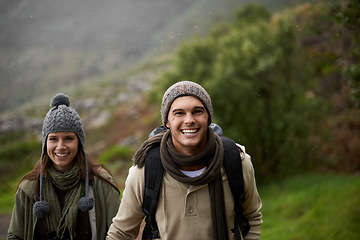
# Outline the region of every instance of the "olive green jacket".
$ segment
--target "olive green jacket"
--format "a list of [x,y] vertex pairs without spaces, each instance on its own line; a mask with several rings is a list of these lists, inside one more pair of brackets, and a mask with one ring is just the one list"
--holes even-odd
[[[95,207],[89,213],[89,217],[91,228],[93,235],[93,239],[103,240],[106,236],[107,231],[112,222],[112,218],[116,215],[120,202],[119,192],[115,190],[112,186],[105,181],[97,177],[95,177],[92,185],[90,185],[89,194],[93,196],[95,200]],[[8,231],[7,239],[19,239],[32,240],[33,238],[35,227],[38,219],[33,214],[33,206],[35,202],[35,187],[36,181],[26,180],[20,184],[15,196],[15,203],[10,224]],[[115,184],[115,182],[105,169],[101,169],[101,176]]]

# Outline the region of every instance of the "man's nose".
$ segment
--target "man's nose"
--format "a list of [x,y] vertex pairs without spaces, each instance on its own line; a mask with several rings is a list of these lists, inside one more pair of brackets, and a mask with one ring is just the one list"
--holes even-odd
[[187,113],[186,115],[185,122],[187,124],[193,124],[195,121],[194,117],[191,113]]

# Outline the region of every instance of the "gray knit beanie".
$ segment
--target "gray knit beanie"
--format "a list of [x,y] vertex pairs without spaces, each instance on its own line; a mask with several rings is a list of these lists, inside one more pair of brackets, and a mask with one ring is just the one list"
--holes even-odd
[[[80,210],[85,211],[91,210],[93,206],[93,199],[88,196],[88,187],[89,183],[88,174],[88,165],[85,152],[85,133],[82,124],[82,122],[78,114],[74,109],[70,107],[70,100],[68,96],[62,93],[58,93],[52,98],[50,106],[52,107],[48,112],[45,117],[43,124],[42,133],[42,143],[41,166],[42,169],[42,166],[44,155],[46,151],[46,141],[49,133],[62,132],[75,132],[80,142],[81,148],[80,150],[83,152],[85,165],[85,197],[80,198],[78,206]],[[40,201],[37,201],[34,205],[34,215],[38,217],[43,217],[48,214],[50,209],[49,204],[45,201],[43,201],[42,192],[42,174],[40,169]]]
[[191,96],[195,97],[201,101],[206,109],[209,115],[209,120],[208,124],[210,125],[212,120],[213,114],[213,109],[210,96],[203,87],[198,84],[194,82],[188,81],[182,81],[174,84],[168,88],[164,94],[162,99],[161,112],[162,121],[164,126],[166,126],[168,115],[171,105],[176,98],[184,96]]
[[45,146],[46,141],[49,133],[62,132],[75,132],[77,135],[81,144],[82,148],[85,149],[85,133],[82,124],[82,122],[78,114],[74,109],[70,107],[70,100],[68,96],[62,93],[59,93],[54,96],[51,101],[51,108],[46,115],[43,123],[42,134],[42,155],[46,151]]

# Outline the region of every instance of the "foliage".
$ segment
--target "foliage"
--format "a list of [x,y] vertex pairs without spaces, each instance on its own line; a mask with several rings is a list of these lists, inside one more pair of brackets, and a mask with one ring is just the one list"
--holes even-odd
[[3,161],[21,161],[22,158],[27,157],[31,154],[35,153],[40,153],[41,149],[41,145],[42,144],[37,141],[27,141],[23,142],[18,142],[17,144],[13,144],[4,149],[0,150],[0,159]]
[[348,77],[353,99],[357,106],[360,107],[360,67],[359,63],[360,59],[360,46],[359,48],[360,40],[360,2],[357,0],[348,0],[344,10],[337,15],[339,21],[343,23],[348,30],[356,37],[355,41],[352,44],[352,53],[349,57],[350,65],[344,66],[343,71],[344,75]]
[[130,148],[126,146],[121,146],[115,145],[117,146],[113,146],[106,150],[101,153],[98,159],[100,159],[98,161],[103,164],[108,164],[109,162],[116,161],[124,161],[128,160],[132,153]]
[[14,198],[16,187],[20,180],[26,173],[32,169],[36,161],[40,158],[41,150],[41,141],[36,141],[29,136],[23,133],[15,132],[16,133],[4,134],[0,137],[0,143],[2,147],[0,150],[0,162],[1,166],[0,171],[0,181],[6,184],[1,184],[0,189],[1,194],[0,201],[0,214],[5,213],[10,213],[14,203]]
[[[117,176],[126,176],[126,173],[132,162],[128,160],[131,159],[132,153],[133,153],[130,147],[126,146],[124,146],[114,145],[109,148],[101,153],[98,158],[98,162],[102,164],[107,168],[109,169],[111,173]],[[118,183],[120,188],[124,188],[123,183]]]
[[[310,77],[312,73],[312,67],[299,57],[301,53],[296,43],[296,35],[293,22],[289,19],[280,19],[269,21],[270,13],[265,11],[264,6],[250,5],[238,10],[234,25],[227,25],[226,29],[221,32],[220,28],[216,28],[209,36],[203,39],[194,39],[186,43],[180,48],[172,70],[165,73],[159,81],[158,86],[168,86],[177,81],[184,80],[191,80],[202,84],[208,91],[212,98],[215,114],[214,120],[223,127],[225,134],[247,147],[247,151],[252,155],[254,163],[257,169],[257,174],[262,180],[268,176],[275,178],[294,174],[310,167],[307,158],[311,149],[310,135],[319,126],[317,121],[323,110],[320,99],[314,94],[309,93]],[[252,13],[245,16],[247,12]]]
[[258,21],[269,21],[271,17],[271,14],[265,6],[263,5],[252,4],[250,3],[239,9],[236,13],[235,24],[243,25],[246,24],[251,24]]
[[359,176],[350,175],[346,176],[326,175],[307,175],[290,179],[280,183],[267,185],[260,188],[260,193],[263,203],[262,213],[264,222],[262,226],[262,232],[261,237],[268,240],[277,239],[291,239],[295,240],[299,239],[359,239],[358,223],[360,220],[360,213],[357,207],[360,203],[360,198],[358,192],[360,185],[360,180]]

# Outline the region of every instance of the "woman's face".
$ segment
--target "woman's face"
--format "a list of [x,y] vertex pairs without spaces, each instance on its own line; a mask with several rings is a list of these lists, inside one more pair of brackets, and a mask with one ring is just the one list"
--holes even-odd
[[79,141],[77,136],[75,132],[58,132],[54,133],[50,133],[47,138],[47,153],[53,163],[53,166],[59,171],[63,173],[72,167],[73,161],[77,153]]

